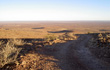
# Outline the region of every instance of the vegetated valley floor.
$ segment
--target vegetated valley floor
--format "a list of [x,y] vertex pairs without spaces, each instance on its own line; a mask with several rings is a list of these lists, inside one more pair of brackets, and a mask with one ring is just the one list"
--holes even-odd
[[[89,45],[88,43],[92,36],[87,34],[87,32],[94,32],[94,33],[107,31],[108,33],[109,31],[110,22],[18,22],[10,22],[12,24],[7,24],[8,22],[0,22],[0,28],[1,26],[0,33],[0,37],[1,39],[5,38],[14,38],[12,37],[19,38],[34,38],[32,39],[38,38],[42,38],[46,36],[48,34],[52,34],[59,35],[72,30],[76,34],[79,36],[77,40],[73,40],[65,42],[66,43],[61,43],[55,44],[48,48],[51,48],[49,49],[45,48],[41,47],[42,48],[37,48],[38,51],[33,52],[29,52],[24,55],[26,56],[21,56],[21,64],[17,66],[13,69],[16,70],[22,69],[33,70],[110,70],[110,64],[106,62],[101,60],[96,57],[90,52],[88,47]],[[34,50],[36,49],[31,46],[30,50]],[[35,47],[34,44],[33,46]],[[27,62],[27,67],[26,65]],[[29,67],[30,65],[30,69]]]

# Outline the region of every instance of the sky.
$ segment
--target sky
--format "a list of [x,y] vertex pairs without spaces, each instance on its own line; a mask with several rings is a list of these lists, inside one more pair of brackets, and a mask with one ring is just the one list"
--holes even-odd
[[0,0],[0,21],[66,21],[87,20],[99,20],[110,21],[110,0]]

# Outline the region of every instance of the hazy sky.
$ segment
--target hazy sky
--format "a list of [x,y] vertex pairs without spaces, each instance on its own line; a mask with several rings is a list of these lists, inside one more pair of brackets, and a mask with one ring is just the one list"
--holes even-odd
[[51,20],[55,20],[53,21],[60,20],[58,21],[62,20],[66,21],[73,20],[110,20],[110,0],[0,0],[0,21],[40,21],[45,20],[43,21]]

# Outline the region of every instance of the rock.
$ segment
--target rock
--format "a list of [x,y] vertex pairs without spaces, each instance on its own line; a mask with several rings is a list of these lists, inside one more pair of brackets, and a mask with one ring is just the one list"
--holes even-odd
[[24,66],[25,64],[26,66],[26,61],[24,61],[20,64]]
[[52,45],[53,43],[54,42],[49,42],[49,45]]
[[31,68],[30,70],[35,70]]
[[16,63],[17,66],[20,64],[17,60]]
[[104,57],[108,57],[108,55],[106,54],[104,54]]
[[22,54],[20,57],[21,58],[23,58]]
[[32,46],[34,44],[30,43],[28,43],[26,44]]
[[40,45],[35,46],[38,48],[42,48],[44,46]]

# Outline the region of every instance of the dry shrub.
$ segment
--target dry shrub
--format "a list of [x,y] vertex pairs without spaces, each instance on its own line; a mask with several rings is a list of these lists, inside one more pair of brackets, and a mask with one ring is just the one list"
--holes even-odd
[[65,40],[72,40],[77,39],[77,36],[75,34],[69,33],[65,33],[57,38],[60,38],[58,39]]
[[15,38],[13,39],[8,40],[15,45],[17,46],[21,46],[25,44],[26,42],[23,41],[25,40]]
[[48,35],[45,37],[45,41],[54,41],[57,37],[54,35]]
[[0,41],[0,46],[4,44],[4,42],[2,41]]
[[1,69],[4,65],[8,64],[15,63],[15,62],[17,59],[18,55],[21,50],[21,48],[16,48],[14,44],[9,41],[5,44],[1,46],[3,46],[0,51],[0,67]]

